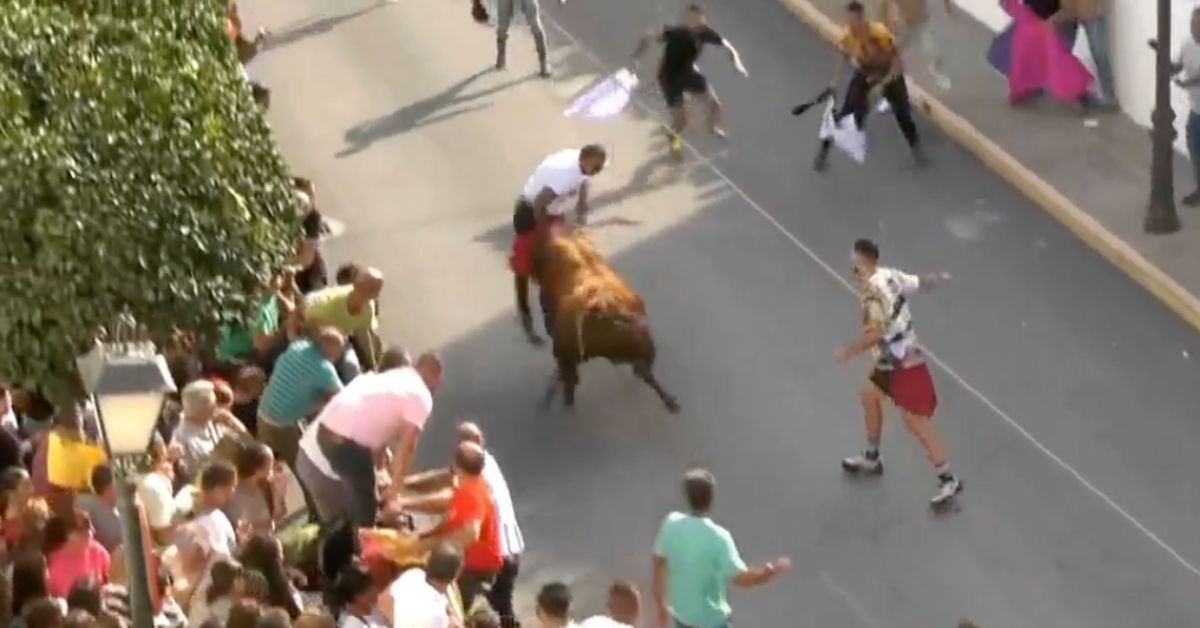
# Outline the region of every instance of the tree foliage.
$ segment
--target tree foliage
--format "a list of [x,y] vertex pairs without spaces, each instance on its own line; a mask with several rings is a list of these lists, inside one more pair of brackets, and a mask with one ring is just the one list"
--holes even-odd
[[224,2],[205,0],[0,0],[0,269],[5,295],[0,301],[0,378],[24,384],[61,381],[73,371],[72,358],[118,312],[127,311],[160,338],[177,328],[207,333],[249,311],[266,276],[284,261],[298,228],[286,169],[264,119],[239,74],[231,42],[224,36]]

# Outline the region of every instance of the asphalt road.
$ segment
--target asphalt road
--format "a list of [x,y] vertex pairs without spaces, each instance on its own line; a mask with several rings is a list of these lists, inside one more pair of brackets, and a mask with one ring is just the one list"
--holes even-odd
[[[273,28],[275,41],[249,71],[274,89],[271,121],[292,167],[317,181],[319,204],[346,228],[328,247],[333,258],[377,265],[389,278],[382,308],[385,336],[412,349],[440,348],[451,370],[420,454],[430,465],[445,461],[454,420],[471,415],[482,421],[513,488],[529,547],[523,571],[524,598],[545,579],[560,578],[576,585],[582,611],[594,610],[612,577],[648,580],[651,542],[660,518],[678,503],[677,477],[690,464],[708,465],[719,478],[717,518],[733,531],[749,561],[790,554],[797,570],[767,587],[733,597],[738,625],[759,627],[934,628],[968,615],[985,627],[1117,628],[1192,625],[1199,623],[1200,495],[1191,459],[1200,447],[1200,414],[1195,407],[1200,339],[1136,286],[928,126],[922,125],[934,166],[914,171],[891,119],[875,120],[875,150],[863,168],[835,155],[832,171],[820,177],[809,170],[818,120],[789,118],[787,108],[823,87],[833,58],[817,39],[772,0],[712,0],[712,23],[739,47],[752,76],[741,80],[714,50],[702,61],[730,110],[728,144],[695,134],[696,153],[680,166],[666,161],[656,122],[642,110],[607,125],[566,120],[560,111],[589,82],[624,63],[639,32],[673,18],[678,4],[643,0],[584,0],[545,8],[557,78],[536,80],[532,45],[523,24],[515,25],[507,73],[489,72],[494,37],[469,21],[466,2],[406,0],[391,5],[321,0],[259,0],[242,8],[248,25]],[[608,144],[614,163],[599,179],[594,237],[645,297],[661,349],[659,376],[681,398],[685,412],[672,418],[626,370],[599,363],[585,368],[577,411],[538,412],[536,401],[551,370],[550,355],[525,346],[517,330],[505,262],[512,196],[544,153],[591,140]],[[916,303],[917,331],[938,357],[939,421],[967,487],[957,513],[934,519],[925,505],[934,483],[927,463],[898,420],[889,419],[883,450],[889,474],[877,483],[843,480],[836,461],[862,446],[861,421],[853,390],[868,365],[838,366],[832,350],[857,332],[858,310],[843,281],[854,237],[878,238],[888,262],[917,271],[948,270],[956,282]],[[660,108],[654,92],[644,91],[650,112]]]

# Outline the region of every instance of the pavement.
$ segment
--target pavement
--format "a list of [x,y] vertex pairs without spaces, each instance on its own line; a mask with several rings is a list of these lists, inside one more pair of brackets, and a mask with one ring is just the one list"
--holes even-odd
[[[775,0],[712,0],[711,21],[742,50],[751,78],[742,79],[712,50],[702,62],[730,110],[728,144],[694,133],[694,152],[679,166],[663,159],[659,100],[647,88],[638,110],[605,125],[569,120],[560,114],[575,93],[625,62],[639,32],[675,18],[679,4],[631,0],[581,1],[544,8],[556,79],[539,81],[528,30],[514,26],[508,72],[490,72],[494,36],[469,20],[467,3],[259,0],[241,7],[247,25],[271,27],[277,39],[249,70],[273,89],[271,123],[291,167],[316,181],[318,204],[345,228],[327,247],[333,260],[375,264],[388,278],[381,308],[384,338],[415,351],[438,348],[449,372],[418,454],[423,464],[445,464],[456,419],[479,419],[512,488],[527,543],[519,596],[525,609],[540,583],[559,578],[575,586],[580,615],[599,609],[608,581],[619,576],[648,584],[652,538],[665,512],[680,505],[678,478],[688,465],[707,465],[719,478],[716,519],[731,529],[750,562],[789,554],[797,569],[762,589],[733,594],[737,624],[765,628],[817,627],[931,628],[969,616],[984,627],[1119,628],[1194,625],[1199,617],[1200,495],[1190,462],[1200,443],[1195,407],[1200,337],[1158,301],[925,121],[920,121],[934,164],[928,171],[915,170],[893,125],[879,124],[875,150],[864,167],[838,157],[823,177],[809,170],[818,120],[790,118],[788,108],[825,85],[833,59],[824,43]],[[505,257],[513,196],[542,155],[591,140],[606,143],[614,159],[597,183],[592,234],[614,264],[645,297],[660,349],[659,378],[681,398],[684,413],[674,417],[626,370],[599,363],[585,367],[576,411],[540,411],[536,403],[553,366],[549,352],[524,345],[515,320]],[[955,282],[915,303],[918,331],[935,356],[940,425],[967,488],[958,512],[934,518],[925,503],[935,484],[919,448],[891,416],[882,445],[889,473],[878,482],[858,483],[841,478],[838,459],[863,445],[855,388],[869,365],[838,366],[832,352],[858,331],[858,309],[846,285],[851,240],[865,236],[881,241],[886,262],[918,271],[949,270]]]
[[[952,80],[950,90],[939,88],[930,73],[928,59],[916,42],[904,54],[914,102],[948,135],[1064,225],[1095,250],[1143,286],[1200,331],[1200,218],[1197,208],[1176,206],[1183,229],[1171,235],[1149,235],[1142,229],[1149,197],[1151,144],[1149,132],[1122,113],[1087,112],[1043,98],[1017,107],[1008,105],[1006,80],[985,59],[994,33],[960,9],[949,15],[938,0],[930,0],[932,23],[943,51],[943,73]],[[841,0],[778,0],[830,42],[837,36],[845,2]],[[1189,160],[1176,154],[1174,164],[1176,198],[1197,188]],[[1153,88],[1153,77],[1146,78],[1146,89]]]

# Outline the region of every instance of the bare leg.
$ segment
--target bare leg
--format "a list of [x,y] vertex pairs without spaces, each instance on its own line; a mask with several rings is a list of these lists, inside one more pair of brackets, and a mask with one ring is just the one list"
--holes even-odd
[[722,126],[723,108],[714,90],[710,86],[708,91],[702,97],[706,102],[708,113],[708,121],[709,127],[712,133],[722,138],[726,136]]
[[864,414],[865,431],[868,442],[877,445],[881,436],[883,420],[883,394],[875,384],[868,380],[860,386],[859,395]]
[[563,388],[564,398],[564,405],[569,408],[573,408],[575,401],[575,392],[580,379],[579,376],[578,363],[559,360],[559,372]]
[[915,436],[922,446],[931,464],[936,468],[945,465],[948,460],[945,444],[941,437],[932,424],[932,418],[918,416],[909,412],[904,412],[904,420],[910,432]]
[[660,398],[670,413],[675,414],[679,413],[680,407],[677,399],[664,388],[656,378],[650,365],[644,364],[635,364],[633,367],[634,374],[652,388]]

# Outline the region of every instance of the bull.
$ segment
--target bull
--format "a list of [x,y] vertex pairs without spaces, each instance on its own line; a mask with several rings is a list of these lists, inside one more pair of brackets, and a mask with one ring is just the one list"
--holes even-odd
[[565,406],[573,408],[581,364],[593,358],[604,358],[615,364],[629,364],[637,377],[651,387],[672,414],[680,411],[678,400],[659,383],[653,371],[657,350],[647,322],[647,314],[643,300],[609,265],[586,234],[578,231],[569,234],[559,230],[553,230],[541,238],[534,255],[532,277],[539,285],[546,334],[551,338],[557,371],[545,394],[544,405],[549,406],[561,384]]

